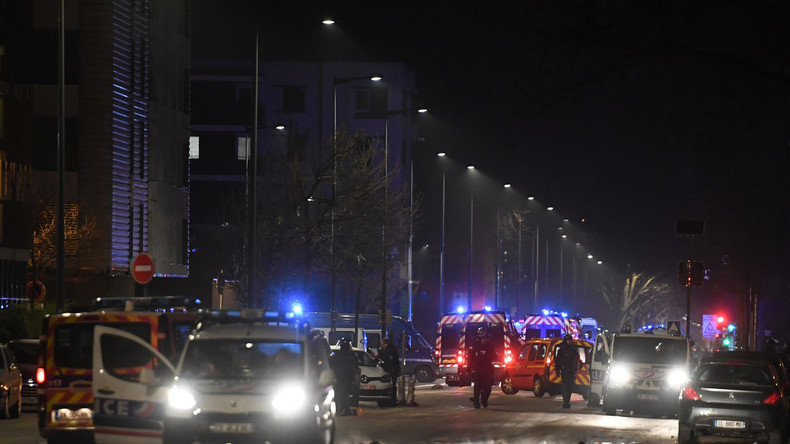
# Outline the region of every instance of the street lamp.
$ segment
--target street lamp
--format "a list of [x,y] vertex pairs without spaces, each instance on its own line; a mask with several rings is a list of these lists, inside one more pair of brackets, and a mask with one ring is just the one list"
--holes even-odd
[[[337,86],[343,84],[365,79],[368,79],[375,82],[382,80],[382,75],[375,73],[366,76],[344,77],[333,77],[333,108],[332,161],[333,173],[331,202],[332,200],[331,215],[331,242],[332,257],[331,280],[331,293],[330,330],[335,332],[336,328],[336,276],[337,272],[336,267],[336,229],[335,225],[336,219],[337,170]],[[324,24],[334,24],[334,20],[329,23],[324,20]]]
[[[440,281],[439,304],[439,315],[441,316],[444,312],[444,272],[445,262],[444,258],[445,252],[445,222],[446,188],[446,172],[444,168],[442,170],[442,207],[441,230],[440,261]],[[442,158],[446,156],[445,152],[438,153],[438,157]]]
[[[428,112],[426,108],[392,110],[385,112],[384,117],[385,128],[384,137],[384,201],[383,205],[382,230],[382,315],[385,320],[382,324],[381,338],[386,337],[386,318],[385,314],[387,309],[387,266],[386,262],[387,256],[386,226],[388,206],[388,156],[388,125],[389,117],[395,115],[413,112],[423,113]],[[410,215],[410,226],[408,256],[409,263],[408,278],[409,308],[411,309],[411,258],[412,250],[411,213]],[[409,311],[409,318],[411,318],[411,311]],[[410,202],[410,214],[411,212],[411,200]],[[411,198],[411,189],[410,191],[410,200]]]

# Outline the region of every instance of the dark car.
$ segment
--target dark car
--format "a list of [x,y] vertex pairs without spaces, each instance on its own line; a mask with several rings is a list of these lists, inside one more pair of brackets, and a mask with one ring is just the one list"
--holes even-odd
[[766,360],[747,360],[725,352],[702,359],[689,382],[681,392],[678,411],[678,440],[679,444],[696,442],[703,437],[719,441],[724,437],[745,438],[779,444],[786,442],[788,421],[790,417],[790,404],[787,397],[786,388],[782,383],[777,369]]
[[786,355],[782,352],[760,351],[736,350],[734,351],[721,351],[712,353],[710,356],[714,358],[722,357],[735,358],[749,360],[764,360],[770,362],[776,369],[779,375],[781,384],[790,384],[790,363],[786,359]]
[[39,366],[38,356],[39,348],[39,340],[35,339],[20,339],[9,341],[8,346],[12,351],[17,361],[17,365],[21,371],[23,383],[22,388],[22,407],[35,409],[37,406],[37,398],[38,384],[36,378],[36,373]]

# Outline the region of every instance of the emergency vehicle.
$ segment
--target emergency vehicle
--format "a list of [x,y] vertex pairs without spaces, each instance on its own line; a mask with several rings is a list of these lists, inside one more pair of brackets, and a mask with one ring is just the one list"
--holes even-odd
[[680,336],[650,333],[621,333],[599,334],[596,339],[590,368],[591,372],[591,390],[588,406],[602,405],[604,412],[608,415],[614,415],[618,409],[629,411],[647,411],[671,417],[676,415],[680,392],[696,363],[689,340]]
[[578,326],[573,319],[563,316],[554,312],[553,314],[537,314],[527,315],[521,324],[521,334],[523,339],[527,340],[535,338],[562,338],[566,333],[570,333],[577,339],[579,332]]
[[466,316],[463,314],[444,314],[439,321],[436,340],[435,355],[436,364],[439,378],[444,377],[446,382],[450,386],[454,386],[458,385],[458,364],[456,360],[461,333]]
[[458,367],[458,382],[452,385],[465,386],[471,385],[471,372],[468,366],[467,348],[478,340],[478,330],[482,328],[489,337],[489,343],[493,344],[497,358],[494,362],[494,383],[498,384],[501,380],[505,365],[513,359],[514,351],[520,350],[522,345],[519,335],[512,321],[507,319],[505,313],[501,311],[480,311],[467,314],[463,323],[456,360]]
[[[535,397],[541,398],[547,393],[552,397],[561,393],[561,378],[555,362],[559,346],[563,340],[563,338],[550,338],[530,339],[521,348],[517,356],[511,362],[506,365],[500,389],[507,395],[514,395],[520,390],[533,390]],[[590,382],[589,365],[591,359],[592,343],[579,339],[574,339],[571,343],[576,347],[579,357],[580,366],[577,370],[573,392],[581,395],[586,400],[589,395]]]
[[[154,346],[164,355],[169,357],[178,356],[198,318],[197,312],[188,312],[186,306],[192,302],[181,297],[159,297],[155,298],[104,298],[96,301],[96,306],[103,308],[96,311],[50,315],[44,318],[40,339],[40,368],[37,372],[38,392],[38,426],[40,435],[50,441],[87,442],[92,441],[94,428],[93,419],[94,405],[92,364],[94,330],[97,325],[104,325],[132,333]],[[135,304],[151,310],[162,311],[136,311]],[[131,311],[117,310],[121,306]],[[131,374],[136,369],[128,369]]]

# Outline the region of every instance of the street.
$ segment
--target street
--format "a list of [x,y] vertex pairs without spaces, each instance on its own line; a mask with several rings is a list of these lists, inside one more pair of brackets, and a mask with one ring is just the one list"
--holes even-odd
[[[400,406],[396,408],[380,408],[374,403],[361,402],[357,416],[338,417],[336,444],[401,443],[611,443],[652,443],[671,444],[676,442],[677,420],[642,417],[632,417],[627,415],[605,416],[600,409],[588,408],[580,396],[574,394],[571,410],[561,409],[561,397],[535,399],[531,392],[521,392],[512,396],[504,395],[498,387],[493,388],[488,409],[475,410],[469,400],[472,391],[470,387],[459,388],[436,384],[420,384],[416,391],[415,401],[417,406]],[[5,444],[37,444],[46,442],[37,435],[35,412],[24,411],[21,419],[0,421],[0,434]]]

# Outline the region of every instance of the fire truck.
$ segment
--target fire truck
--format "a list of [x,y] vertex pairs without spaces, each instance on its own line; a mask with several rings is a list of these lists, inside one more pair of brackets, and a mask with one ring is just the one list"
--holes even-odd
[[497,384],[501,381],[505,365],[512,361],[514,355],[523,346],[518,332],[513,322],[507,318],[503,311],[476,311],[466,315],[461,331],[458,349],[456,356],[458,378],[457,382],[451,385],[466,386],[471,385],[471,373],[468,367],[467,347],[477,341],[478,330],[482,327],[488,335],[497,352],[497,358],[494,362],[494,383]]
[[456,360],[462,330],[466,315],[462,314],[445,314],[441,318],[438,324],[435,352],[435,360],[439,378],[444,377],[446,382],[450,386],[458,386],[458,364]]

